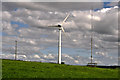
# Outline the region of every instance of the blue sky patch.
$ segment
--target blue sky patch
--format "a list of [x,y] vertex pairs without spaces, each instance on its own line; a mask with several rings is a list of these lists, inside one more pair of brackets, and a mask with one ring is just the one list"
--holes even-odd
[[28,24],[20,23],[22,22],[11,21],[12,26],[13,24],[17,24],[19,27],[19,28],[23,27],[28,28],[30,26]]
[[2,36],[2,32],[0,32],[0,36]]
[[[104,0],[103,2],[103,8],[110,8],[115,6],[117,6],[117,5],[111,6],[109,4],[111,4],[111,1],[113,1],[113,0],[108,0],[108,2]],[[94,11],[98,11],[98,10],[101,10],[102,8],[96,8],[96,9],[94,9]],[[105,2],[104,2],[105,1]],[[119,5],[118,5],[119,6]]]
[[104,2],[103,8],[109,8],[114,7],[109,5],[111,2]]
[[17,11],[19,9],[17,8],[16,8],[12,11]]

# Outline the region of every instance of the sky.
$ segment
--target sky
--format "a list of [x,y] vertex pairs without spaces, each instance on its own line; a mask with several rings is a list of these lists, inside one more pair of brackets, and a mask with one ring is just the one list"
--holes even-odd
[[[15,40],[19,41],[18,42],[18,59],[28,61],[54,62],[57,63],[58,45],[58,32],[59,32],[58,28],[51,28],[46,26],[60,24],[64,19],[69,12],[71,14],[70,15],[66,22],[63,24],[67,37],[62,33],[62,61],[66,63],[66,64],[75,65],[85,65],[90,62],[91,42],[91,34],[93,34],[93,62],[98,63],[98,65],[118,65],[118,49],[119,41],[120,41],[118,37],[118,15],[119,13],[118,8],[118,4],[112,0],[110,0],[114,2],[109,2],[103,1],[99,2],[32,2],[32,0],[28,0],[28,2],[13,2],[9,2],[9,0],[5,0],[7,1],[2,2],[2,11],[0,11],[1,14],[2,12],[2,30],[0,34],[1,37],[2,35],[2,42],[1,40],[2,47],[2,51],[0,55],[1,58],[8,59],[14,59],[15,47]],[[93,26],[93,30],[91,30],[91,25]]]

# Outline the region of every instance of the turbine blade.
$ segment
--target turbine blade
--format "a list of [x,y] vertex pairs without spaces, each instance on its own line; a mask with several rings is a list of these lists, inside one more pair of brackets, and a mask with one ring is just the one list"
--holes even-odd
[[58,27],[58,25],[54,25],[52,26],[53,25],[47,27]]
[[68,18],[70,14],[70,12],[65,18],[62,23],[63,24]]
[[62,26],[61,28],[64,33],[65,31],[63,27]]
[[66,38],[75,43],[74,45],[76,46],[76,44],[79,44],[77,42],[72,39],[71,38],[69,34],[66,34],[66,33],[63,27],[61,27],[62,30],[64,35],[65,35]]
[[66,38],[70,38],[66,35],[66,33],[63,27],[61,27],[62,30]]

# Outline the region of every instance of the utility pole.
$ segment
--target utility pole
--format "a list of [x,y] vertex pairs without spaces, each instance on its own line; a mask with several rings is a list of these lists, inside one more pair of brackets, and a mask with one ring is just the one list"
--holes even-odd
[[17,40],[15,40],[15,60],[17,60]]

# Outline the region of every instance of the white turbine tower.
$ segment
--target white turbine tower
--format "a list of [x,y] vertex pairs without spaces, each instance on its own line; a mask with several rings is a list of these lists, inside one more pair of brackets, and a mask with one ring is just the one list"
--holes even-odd
[[59,29],[59,36],[58,49],[58,64],[61,64],[61,46],[62,48],[61,41],[61,36],[62,30],[65,35],[65,29],[64,31],[63,25],[66,21],[68,18],[70,14],[68,14],[63,21],[62,24],[61,24],[50,26],[47,27],[58,27]]

